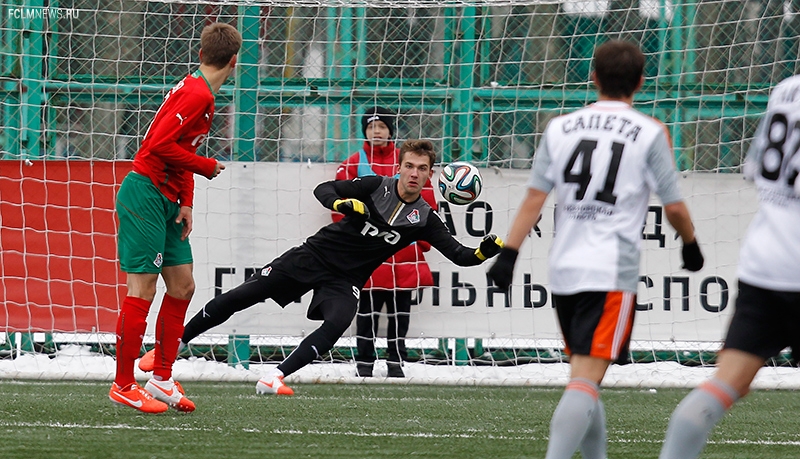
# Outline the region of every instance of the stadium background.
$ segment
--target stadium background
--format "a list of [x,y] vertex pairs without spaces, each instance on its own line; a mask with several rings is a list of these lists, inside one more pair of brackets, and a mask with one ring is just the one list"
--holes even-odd
[[[399,109],[398,138],[429,138],[435,141],[445,162],[461,158],[490,169],[528,169],[540,133],[551,117],[593,101],[595,96],[589,81],[590,61],[595,45],[613,37],[639,41],[648,58],[646,83],[635,107],[664,121],[672,132],[678,170],[707,174],[737,174],[771,85],[797,71],[798,1],[628,1],[459,2],[440,7],[432,2],[402,2],[346,7],[338,3],[272,2],[268,4],[140,2],[120,1],[3,2],[0,21],[2,102],[0,185],[3,215],[3,297],[7,351],[55,348],[51,332],[92,331],[92,324],[73,323],[73,328],[11,325],[39,306],[54,311],[48,301],[61,292],[91,315],[113,317],[117,310],[113,298],[123,294],[113,252],[113,192],[166,90],[195,67],[200,28],[215,19],[236,24],[244,38],[236,78],[220,92],[213,130],[200,154],[240,163],[312,163],[335,164],[361,145],[359,114],[376,103]],[[234,351],[244,338],[233,336],[227,350]],[[512,362],[526,361],[529,356],[513,350]],[[692,353],[688,360],[703,362],[703,353]],[[35,12],[55,8],[56,16]],[[27,332],[47,332],[43,339]],[[465,353],[466,342],[454,343]],[[75,273],[93,273],[78,280]],[[462,352],[459,362],[471,359]]]

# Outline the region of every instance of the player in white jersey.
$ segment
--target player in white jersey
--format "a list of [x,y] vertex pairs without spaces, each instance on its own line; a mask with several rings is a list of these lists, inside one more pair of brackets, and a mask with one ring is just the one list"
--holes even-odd
[[710,431],[738,399],[746,395],[754,378],[767,359],[776,355],[786,347],[791,347],[793,360],[796,364],[800,347],[800,210],[800,180],[796,180],[800,169],[800,89],[800,76],[793,76],[777,85],[770,96],[766,113],[761,121],[749,150],[744,169],[746,179],[754,181],[759,197],[759,209],[750,225],[741,249],[738,272],[739,288],[736,305],[714,376],[692,391],[678,406],[671,417],[660,459],[689,459],[697,457],[705,445]]
[[606,436],[604,407],[599,400],[599,386],[609,365],[614,361],[626,359],[633,321],[639,272],[639,245],[651,190],[660,197],[668,220],[683,240],[684,267],[695,272],[703,266],[703,258],[696,241],[692,222],[679,191],[670,140],[663,124],[632,109],[633,96],[643,83],[644,56],[636,45],[622,41],[609,41],[596,49],[592,79],[600,92],[598,101],[578,111],[553,119],[546,128],[536,152],[525,198],[511,227],[506,245],[488,274],[499,287],[507,288],[512,282],[514,264],[520,247],[537,220],[548,194],[554,190],[556,197],[556,232],[549,258],[551,291],[571,364],[571,378],[552,418],[546,459],[570,459],[579,447],[585,459],[605,458]]

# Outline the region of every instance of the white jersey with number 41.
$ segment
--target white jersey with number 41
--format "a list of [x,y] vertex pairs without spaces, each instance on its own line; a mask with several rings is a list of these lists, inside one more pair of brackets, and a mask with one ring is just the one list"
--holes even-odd
[[639,278],[640,240],[651,192],[655,192],[664,205],[681,200],[670,139],[664,125],[619,101],[600,101],[575,112],[555,118],[548,124],[535,154],[528,187],[548,192],[555,190],[556,204],[555,235],[549,258],[551,288],[555,294],[571,294],[587,291],[621,291],[636,292]]
[[800,292],[800,180],[797,180],[800,165],[800,76],[794,76],[782,81],[773,90],[769,98],[768,109],[760,123],[750,147],[745,165],[745,177],[755,182],[759,197],[759,208],[747,231],[740,255],[738,275],[741,280],[757,287],[780,291]]

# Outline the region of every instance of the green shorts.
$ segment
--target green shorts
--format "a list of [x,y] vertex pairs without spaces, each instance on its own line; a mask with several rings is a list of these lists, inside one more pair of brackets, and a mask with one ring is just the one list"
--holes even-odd
[[116,209],[119,220],[118,243],[118,250],[121,268],[125,273],[160,273],[163,267],[193,263],[191,248],[188,238],[182,241],[180,237],[184,222],[174,223],[180,211],[180,206],[166,198],[147,177],[131,171],[123,181],[116,200]]

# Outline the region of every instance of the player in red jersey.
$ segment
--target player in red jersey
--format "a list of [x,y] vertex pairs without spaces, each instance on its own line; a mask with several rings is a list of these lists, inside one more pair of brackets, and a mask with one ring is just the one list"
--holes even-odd
[[[204,28],[201,34],[200,66],[198,70],[186,77],[168,92],[162,105],[157,112],[134,159],[133,169],[123,181],[117,197],[116,207],[119,220],[118,246],[121,269],[127,273],[127,295],[122,304],[116,328],[117,337],[116,348],[117,363],[115,379],[109,394],[111,401],[149,413],[164,412],[171,406],[179,411],[192,412],[196,407],[184,394],[179,384],[172,379],[172,366],[176,357],[186,311],[195,288],[192,271],[193,261],[188,237],[192,230],[192,211],[195,173],[212,180],[226,167],[215,159],[198,156],[196,150],[208,135],[214,113],[215,95],[233,71],[243,39],[237,29],[227,24],[215,23]],[[134,363],[140,351],[148,313],[155,296],[157,279],[160,274],[168,287],[157,317],[154,374],[143,389],[134,380]]]

